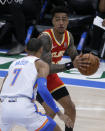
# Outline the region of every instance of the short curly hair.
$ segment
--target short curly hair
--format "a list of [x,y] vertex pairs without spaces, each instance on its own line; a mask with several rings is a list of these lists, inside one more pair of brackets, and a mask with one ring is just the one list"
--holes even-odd
[[43,45],[42,41],[40,40],[41,39],[31,38],[26,46],[27,51],[37,52]]
[[52,19],[56,13],[67,13],[65,14],[69,15],[69,11],[67,7],[63,6],[58,6],[54,8],[53,7],[52,14]]

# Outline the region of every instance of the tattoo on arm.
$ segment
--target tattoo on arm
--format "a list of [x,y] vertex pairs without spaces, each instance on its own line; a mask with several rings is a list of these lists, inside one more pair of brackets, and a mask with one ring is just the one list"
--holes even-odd
[[78,53],[74,44],[74,39],[71,33],[69,33],[70,35],[70,41],[69,45],[67,49],[67,52],[71,59],[73,61],[78,54]]
[[65,66],[65,64],[51,64],[50,67],[50,74],[62,72],[66,70],[67,70]]
[[52,61],[51,49],[52,47],[52,42],[50,38],[47,34],[42,33],[39,37],[39,39],[41,39],[43,43],[44,47],[43,45],[43,52],[41,56],[41,59],[46,62],[50,65]]
[[[65,64],[52,64],[52,57],[51,53],[52,43],[51,38],[46,34],[42,33],[39,37],[39,40],[40,38],[43,42],[44,48],[43,47],[43,52],[41,58],[43,60],[49,64],[50,68],[50,74],[55,73],[62,72],[66,70]],[[71,39],[70,44],[67,50],[68,53],[72,60],[76,57],[75,56],[79,55],[78,54],[74,45],[74,42],[73,37],[70,33],[70,37]]]
[[43,47],[43,52],[41,56],[41,59],[49,64],[50,68],[50,74],[55,73],[61,72],[65,70],[66,70],[65,67],[65,65],[63,64],[52,64],[52,57],[51,53],[52,43],[51,38],[46,34],[42,33],[38,38],[42,40],[44,46]]

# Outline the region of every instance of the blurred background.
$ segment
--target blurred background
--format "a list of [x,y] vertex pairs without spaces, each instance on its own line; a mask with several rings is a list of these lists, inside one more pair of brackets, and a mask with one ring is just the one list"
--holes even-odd
[[[104,28],[102,28],[98,26],[93,23],[94,19],[98,16],[103,19],[102,20],[102,27],[104,27],[105,25],[105,20],[104,22],[105,16],[105,0],[55,0],[57,1],[49,0],[0,0],[0,49],[6,49],[9,56],[9,52],[13,51],[12,55],[15,55],[18,51],[18,54],[24,52],[24,47],[25,45],[31,37],[36,37],[44,30],[52,27],[51,18],[51,12],[53,8],[57,6],[62,5],[67,7],[69,11],[69,21],[68,30],[72,33],[74,37],[75,45],[77,48],[78,52],[92,52],[100,58],[105,60],[105,46],[104,41],[105,43],[105,37]],[[67,55],[67,53],[64,54]]]

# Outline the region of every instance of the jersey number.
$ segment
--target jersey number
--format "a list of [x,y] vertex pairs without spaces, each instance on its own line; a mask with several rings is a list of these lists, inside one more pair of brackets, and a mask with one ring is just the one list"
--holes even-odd
[[20,73],[21,71],[21,69],[20,68],[16,68],[16,70],[15,68],[13,72],[15,75],[12,81],[11,86],[13,86]]

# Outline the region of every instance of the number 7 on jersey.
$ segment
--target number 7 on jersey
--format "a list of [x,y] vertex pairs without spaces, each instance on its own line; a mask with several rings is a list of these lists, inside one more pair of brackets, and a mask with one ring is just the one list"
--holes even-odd
[[21,71],[21,68],[16,68],[15,70],[14,68],[13,74],[14,72],[14,77],[11,83],[11,86],[13,86],[19,75]]

